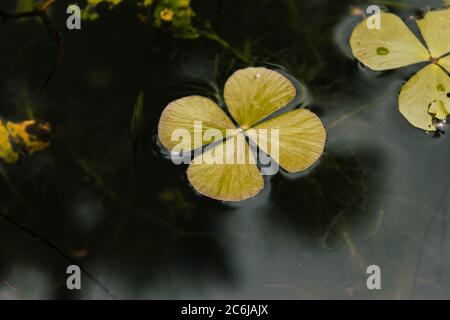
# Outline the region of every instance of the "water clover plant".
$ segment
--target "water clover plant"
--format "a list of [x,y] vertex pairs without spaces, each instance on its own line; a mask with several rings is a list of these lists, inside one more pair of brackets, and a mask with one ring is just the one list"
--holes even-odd
[[50,128],[49,124],[42,122],[38,122],[34,120],[27,120],[19,123],[7,122],[6,123],[0,120],[0,158],[8,164],[15,164],[19,159],[21,154],[31,155],[36,152],[46,149],[50,145],[46,138],[50,132]]
[[[173,133],[181,128],[187,131],[191,138],[183,141],[182,152],[191,151],[209,145],[202,154],[195,156],[190,163],[187,172],[188,180],[196,191],[211,198],[226,201],[240,201],[256,195],[264,188],[264,180],[245,137],[247,137],[288,172],[298,172],[308,168],[317,161],[323,152],[326,138],[326,131],[320,119],[312,112],[303,108],[297,109],[267,118],[293,100],[297,93],[295,86],[283,75],[276,71],[261,67],[251,67],[236,71],[226,82],[224,90],[224,100],[231,118],[212,100],[199,96],[188,96],[169,103],[162,113],[158,127],[158,135],[162,145],[173,153],[180,141],[173,138]],[[213,141],[204,134],[211,129],[222,132],[224,138],[220,141]],[[256,132],[273,129],[279,133],[277,137],[272,136],[262,139]],[[221,159],[225,161],[219,163],[212,161],[198,161],[201,157],[208,159]],[[199,121],[202,125],[200,139],[195,137]],[[245,161],[231,161],[245,156]]]
[[401,90],[398,101],[401,114],[415,127],[429,131],[435,131],[434,121],[445,120],[450,110],[450,78],[448,74],[450,70],[450,9],[430,11],[421,19],[416,21],[427,47],[419,40],[398,16],[390,13],[381,13],[381,29],[369,29],[365,20],[356,27],[351,35],[350,42],[353,54],[358,60],[371,69],[378,71],[398,68],[422,62],[431,62],[408,80]]

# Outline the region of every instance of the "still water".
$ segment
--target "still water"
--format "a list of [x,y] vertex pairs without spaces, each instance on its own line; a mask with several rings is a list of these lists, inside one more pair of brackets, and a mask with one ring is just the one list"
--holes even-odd
[[[302,103],[320,116],[327,128],[328,138],[325,154],[316,165],[305,173],[293,176],[282,172],[266,181],[265,190],[255,198],[233,205],[212,200],[194,193],[185,176],[186,166],[174,166],[159,145],[155,133],[160,114],[169,101],[192,93],[203,94],[212,87],[222,91],[224,82],[234,70],[246,66],[217,45],[204,39],[175,40],[137,21],[133,6],[128,3],[83,26],[80,31],[65,30],[65,7],[60,2],[53,8],[52,17],[63,33],[66,51],[63,63],[43,91],[39,87],[56,54],[55,45],[39,21],[8,22],[0,26],[0,117],[20,121],[32,117],[49,121],[54,128],[50,148],[13,166],[1,163],[0,210],[12,220],[0,219],[0,299],[108,299],[113,295],[120,299],[212,298],[297,299],[365,299],[450,298],[449,180],[450,142],[448,134],[435,137],[410,126],[397,110],[397,97],[403,82],[420,69],[420,65],[382,73],[373,72],[361,66],[352,58],[348,42],[351,31],[361,18],[352,15],[351,6],[367,7],[368,3],[360,1],[293,0],[224,1],[217,10],[219,1],[193,0],[193,6],[197,13],[210,18],[221,37],[238,48],[249,46],[257,65],[270,63],[284,68],[304,85]],[[406,19],[430,7],[440,7],[440,1],[417,1],[374,1]],[[135,99],[141,89],[145,95],[143,134],[134,153],[129,128]],[[83,267],[82,290],[69,291],[66,287],[66,267],[74,262]],[[368,290],[366,268],[374,264],[381,268],[381,290]],[[5,1],[5,8],[13,8],[12,1]]]

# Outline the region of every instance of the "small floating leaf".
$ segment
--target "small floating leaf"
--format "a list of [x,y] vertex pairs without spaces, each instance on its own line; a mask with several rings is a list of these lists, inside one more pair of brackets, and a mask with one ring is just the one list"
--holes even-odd
[[[190,165],[187,172],[188,179],[194,188],[200,193],[214,199],[226,201],[240,201],[254,196],[260,192],[265,184],[261,174],[256,165],[243,134],[238,134],[210,149],[200,156],[205,160],[197,165],[195,159]],[[246,159],[245,164],[235,164],[235,155],[248,155],[253,159]],[[215,164],[208,164],[208,159],[215,157],[223,159],[223,163]]]
[[307,169],[317,161],[322,154],[324,149],[326,138],[326,131],[320,119],[313,113],[306,109],[298,109],[280,115],[274,118],[257,125],[252,129],[279,129],[277,142],[271,139],[272,136],[261,134],[262,131],[247,131],[250,138],[257,143],[262,150],[272,156],[271,150],[278,150],[279,154],[277,159],[280,165],[289,172],[298,172]]
[[408,81],[402,88],[399,98],[399,110],[412,125],[425,130],[432,131],[436,130],[433,124],[433,116],[439,119],[444,119],[447,115],[450,108],[450,99],[447,98],[447,92],[439,90],[440,86],[446,88],[450,88],[450,77],[440,67],[435,64],[431,64],[421,70]]
[[[211,141],[204,139],[204,131],[211,129],[217,129],[221,131],[225,138],[226,129],[235,129],[234,125],[221,108],[214,102],[207,98],[199,96],[191,96],[179,99],[172,102],[165,108],[161,116],[158,128],[158,135],[161,142],[167,149],[172,150],[175,146],[179,145],[180,141],[173,141],[172,134],[177,130],[187,130],[190,135],[190,139],[183,139],[182,143],[183,150],[187,151],[195,149],[203,145],[210,143]],[[201,122],[201,137],[198,141],[194,138],[195,124]]]
[[[323,152],[326,134],[323,125],[317,116],[305,109],[295,110],[258,124],[256,124],[291,101],[296,96],[296,89],[288,79],[278,72],[264,68],[246,68],[235,72],[226,82],[224,93],[226,102],[230,112],[241,127],[237,129],[221,108],[209,99],[198,96],[191,96],[174,101],[165,108],[161,116],[158,131],[160,140],[164,146],[170,150],[179,145],[180,141],[172,141],[172,135],[176,130],[183,129],[188,133],[188,142],[182,141],[183,150],[191,150],[210,143],[204,136],[205,131],[210,128],[225,134],[224,140],[210,146],[204,153],[197,156],[192,160],[187,171],[188,179],[196,191],[211,198],[226,201],[240,201],[259,194],[265,183],[244,133],[257,143],[260,148],[281,164],[286,170],[294,172],[304,170],[313,164]],[[277,131],[276,137],[265,135],[265,140],[260,140],[260,132]],[[279,157],[274,156],[274,147],[279,149]],[[201,121],[201,128],[194,124]],[[194,139],[198,130],[197,136],[201,135],[199,139]]]
[[381,13],[381,29],[369,29],[367,25],[367,18],[363,21],[354,29],[350,39],[351,48],[354,56],[365,65],[376,71],[393,69],[429,60],[430,56],[428,51],[399,17],[390,13]]
[[224,90],[224,97],[229,110],[231,114],[241,127],[245,129],[249,128],[253,125],[262,120],[274,112],[287,105],[296,96],[296,90],[293,84],[285,77],[281,73],[265,68],[249,68],[238,70],[227,80]]
[[416,20],[419,27],[423,37],[426,42],[433,58],[438,58],[450,52],[450,8],[445,10],[430,11],[425,15],[423,19]]

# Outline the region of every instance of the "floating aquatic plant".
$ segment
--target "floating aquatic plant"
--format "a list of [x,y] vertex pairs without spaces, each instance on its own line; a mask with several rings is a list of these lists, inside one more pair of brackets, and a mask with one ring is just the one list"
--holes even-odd
[[435,120],[445,120],[450,111],[450,78],[448,74],[450,69],[450,22],[450,9],[430,11],[421,19],[416,21],[427,46],[426,48],[399,17],[390,13],[381,12],[381,29],[369,29],[367,25],[367,18],[356,27],[351,35],[350,42],[353,54],[358,60],[371,69],[378,71],[394,69],[422,62],[431,62],[412,77],[402,88],[399,97],[399,110],[406,119],[415,127],[429,131],[435,131],[436,127],[433,124]]
[[21,154],[31,155],[36,152],[44,150],[49,146],[49,142],[47,141],[47,137],[50,132],[50,127],[48,123],[40,122],[33,120],[27,120],[19,123],[7,122],[6,123],[0,120],[0,158],[4,160],[6,163],[13,164],[19,160]]
[[[179,151],[186,152],[210,145],[203,153],[196,156],[190,163],[187,172],[188,179],[196,191],[211,198],[227,201],[240,201],[256,195],[263,189],[264,180],[246,140],[246,136],[267,154],[276,160],[280,166],[289,172],[298,172],[308,168],[317,161],[323,152],[326,138],[326,131],[320,119],[312,112],[304,108],[292,110],[266,120],[271,115],[285,106],[296,97],[297,90],[294,85],[281,73],[262,67],[237,70],[226,82],[224,90],[224,98],[229,112],[236,123],[212,100],[199,96],[189,96],[171,102],[164,110],[159,121],[158,135],[161,142],[170,152]],[[266,130],[277,129],[278,133],[276,139],[272,136],[262,139],[256,132],[261,129]],[[173,133],[180,129],[189,133],[189,139],[182,141],[181,150],[179,140],[173,138]],[[204,133],[211,129],[221,132],[225,138],[220,141],[214,141]],[[200,139],[195,138],[198,122],[202,122]],[[225,160],[219,163],[207,160],[212,158]],[[240,158],[245,158],[244,162],[232,161]],[[276,148],[277,154],[273,154]]]

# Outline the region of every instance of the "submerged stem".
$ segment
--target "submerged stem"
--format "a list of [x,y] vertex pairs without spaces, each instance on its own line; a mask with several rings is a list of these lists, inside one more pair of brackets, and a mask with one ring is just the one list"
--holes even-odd
[[58,29],[54,23],[47,14],[47,10],[55,3],[55,0],[46,0],[42,5],[37,7],[31,11],[27,11],[11,14],[5,11],[0,9],[0,24],[10,20],[16,20],[25,18],[36,17],[40,19],[55,42],[58,47],[58,55],[56,60],[54,64],[49,71],[46,78],[40,86],[40,90],[42,90],[50,80],[57,69],[62,62],[64,55],[64,42],[61,34]]
[[209,31],[203,30],[199,30],[199,34],[207,39],[217,43],[225,49],[229,51],[234,55],[240,60],[245,63],[250,63],[251,59],[250,57],[249,57],[232,46],[224,39],[214,31],[208,30]]

